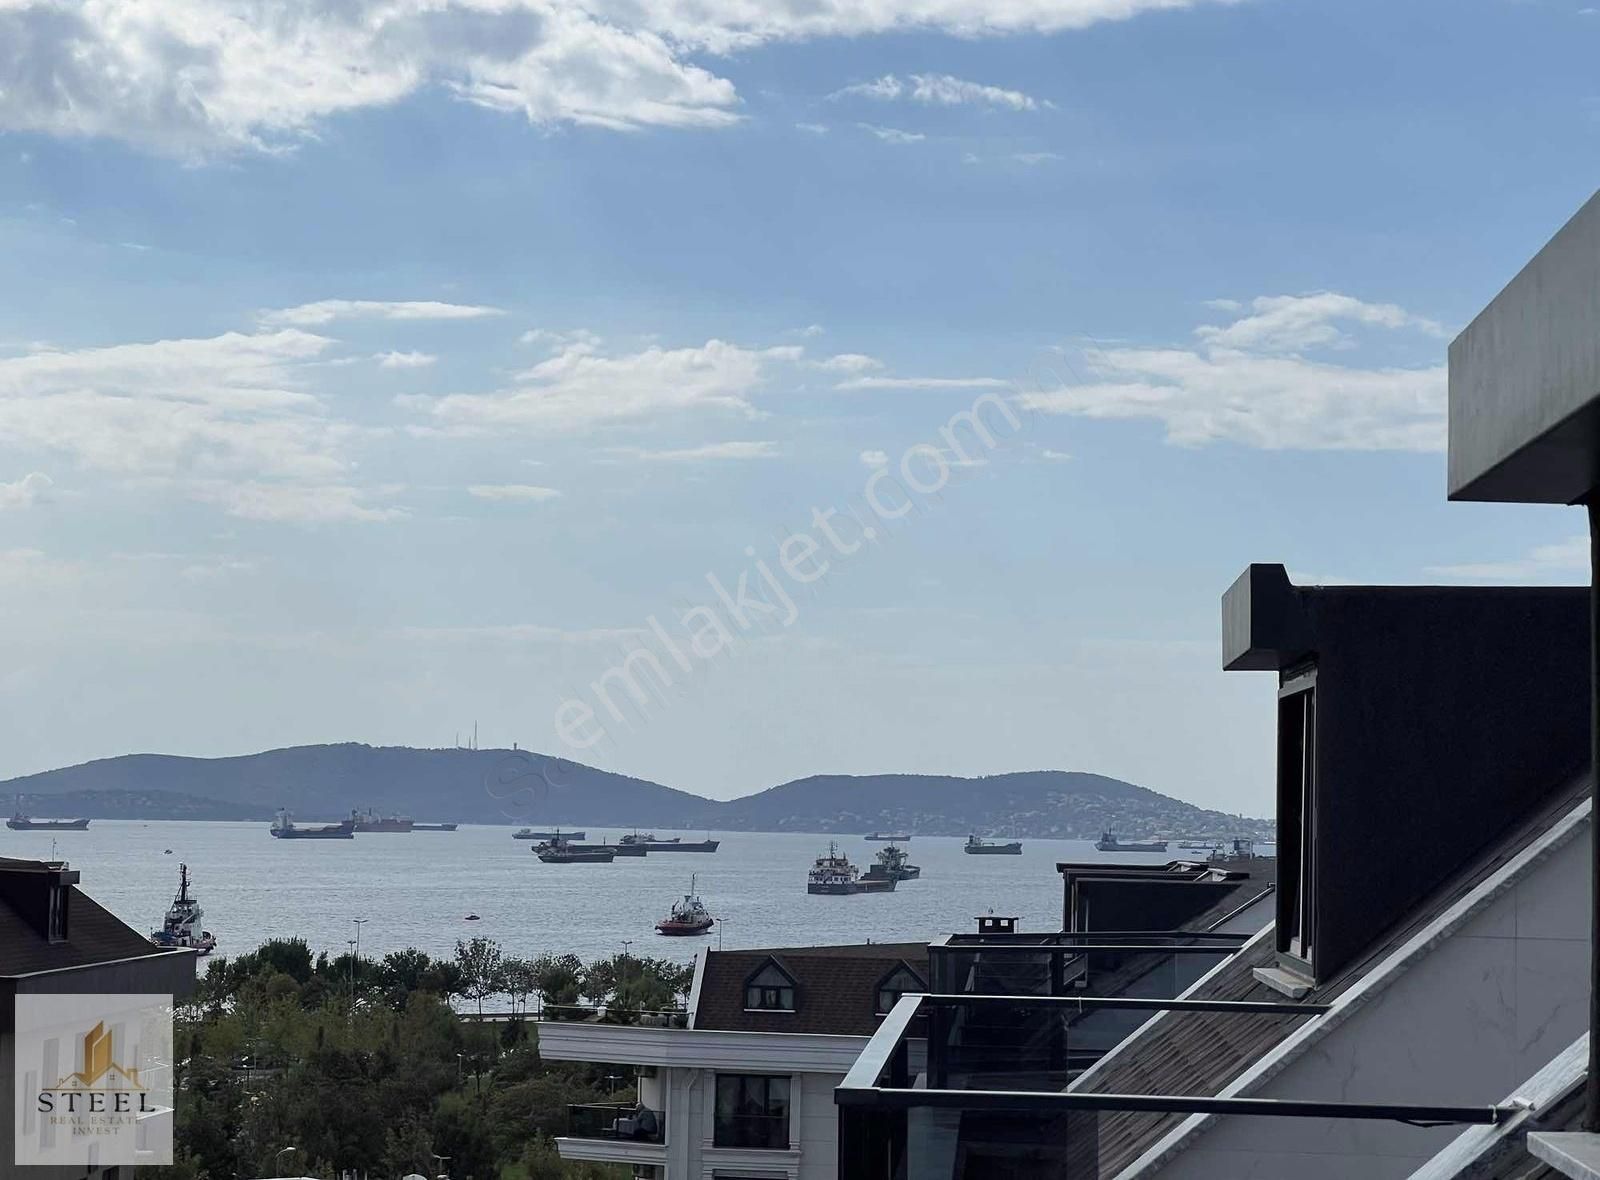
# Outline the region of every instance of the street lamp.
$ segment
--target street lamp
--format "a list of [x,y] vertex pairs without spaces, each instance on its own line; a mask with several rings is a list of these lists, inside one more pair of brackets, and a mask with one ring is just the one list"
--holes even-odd
[[355,926],[355,954],[359,959],[360,949],[361,927],[370,919],[362,918],[354,918],[353,923]]
[[629,949],[634,941],[625,939],[621,941],[622,951],[622,957],[619,965],[617,991],[618,1006],[625,1006],[626,967]]

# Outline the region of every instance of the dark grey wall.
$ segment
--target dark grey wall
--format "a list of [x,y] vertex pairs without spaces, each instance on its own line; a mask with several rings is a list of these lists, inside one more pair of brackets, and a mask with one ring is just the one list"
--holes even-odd
[[1315,648],[1317,679],[1316,959],[1319,977],[1338,970],[1423,898],[1588,765],[1588,592],[1581,588],[1330,588],[1300,592]]

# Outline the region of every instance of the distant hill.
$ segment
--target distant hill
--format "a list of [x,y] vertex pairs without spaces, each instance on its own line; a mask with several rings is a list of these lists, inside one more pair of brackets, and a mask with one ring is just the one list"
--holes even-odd
[[[0,809],[15,795],[40,796],[79,792],[171,792],[246,808],[245,818],[270,818],[281,806],[302,820],[337,819],[354,809],[402,812],[420,820],[478,823],[537,823],[553,817],[572,824],[635,823],[668,827],[692,821],[710,801],[661,785],[526,751],[377,747],[349,743],[285,748],[250,755],[210,759],[151,754],[123,755],[0,782]],[[143,818],[188,818],[154,806]],[[42,812],[43,799],[26,805]]]
[[812,776],[724,802],[541,754],[517,750],[418,749],[347,744],[289,747],[246,756],[210,759],[144,754],[110,758],[0,782],[0,808],[20,793],[32,813],[105,818],[267,820],[282,806],[304,821],[331,819],[368,807],[434,821],[694,829],[852,833],[898,830],[927,835],[987,834],[1088,839],[1109,828],[1124,836],[1272,836],[1272,823],[1203,809],[1114,778],[1077,771],[1032,771],[974,778],[913,774]]
[[860,776],[820,775],[796,780],[717,806],[715,827],[731,830],[808,831],[829,833],[904,832],[929,835],[991,834],[1090,839],[1109,829],[1123,836],[1229,836],[1272,837],[1272,822],[1203,809],[1127,782],[1091,773],[1071,771],[1031,771],[973,778],[904,774]]

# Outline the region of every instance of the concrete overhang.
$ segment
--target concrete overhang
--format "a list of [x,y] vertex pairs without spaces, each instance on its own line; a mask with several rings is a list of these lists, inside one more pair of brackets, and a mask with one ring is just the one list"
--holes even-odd
[[1298,594],[1282,564],[1251,564],[1225,593],[1222,600],[1223,669],[1228,670],[1280,670],[1293,664],[1311,650],[1311,630]]
[[1450,345],[1448,389],[1448,493],[1451,500],[1572,504],[1600,485],[1600,196],[1597,192]]

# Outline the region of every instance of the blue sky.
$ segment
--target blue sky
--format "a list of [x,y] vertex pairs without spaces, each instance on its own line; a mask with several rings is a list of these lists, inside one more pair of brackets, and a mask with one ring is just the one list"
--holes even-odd
[[[1581,581],[1580,521],[1565,510],[1444,503],[1444,353],[1447,342],[1594,189],[1600,152],[1599,15],[1576,2],[1378,3],[886,0],[860,5],[464,0],[284,4],[270,26],[234,3],[62,5],[6,0],[0,3],[0,631],[0,776],[140,749],[216,755],[316,740],[445,745],[478,721],[484,744],[520,743],[722,797],[811,772],[1093,769],[1229,810],[1270,809],[1271,678],[1219,671],[1218,596],[1249,560],[1279,561],[1310,581]],[[876,530],[874,540],[786,582],[795,607],[741,630],[714,593],[814,525],[814,508]],[[667,643],[697,606],[722,611],[733,643],[676,660]],[[642,709],[607,671],[643,648],[658,665]],[[942,429],[975,406],[994,433],[953,452]],[[906,515],[876,520],[866,493],[910,480]],[[593,711],[580,749],[562,739],[561,708]]]

